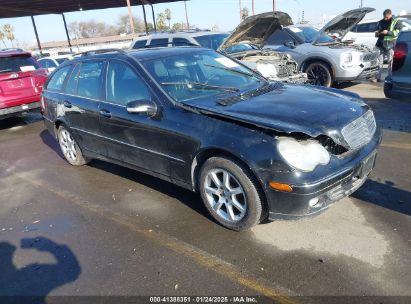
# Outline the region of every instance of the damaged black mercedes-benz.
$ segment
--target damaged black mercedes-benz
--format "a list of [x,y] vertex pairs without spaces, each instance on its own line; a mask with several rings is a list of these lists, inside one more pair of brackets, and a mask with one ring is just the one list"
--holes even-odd
[[128,52],[108,50],[105,54],[86,55],[59,66],[50,77],[43,92],[42,111],[46,126],[56,138],[67,161],[74,165],[82,165],[94,157],[137,169],[200,193],[205,205],[215,220],[226,227],[236,230],[246,229],[267,219],[293,219],[316,214],[328,208],[330,204],[350,194],[362,185],[374,166],[381,135],[372,111],[356,94],[331,89],[269,81],[250,69],[217,52],[203,48],[176,47],[138,50]]

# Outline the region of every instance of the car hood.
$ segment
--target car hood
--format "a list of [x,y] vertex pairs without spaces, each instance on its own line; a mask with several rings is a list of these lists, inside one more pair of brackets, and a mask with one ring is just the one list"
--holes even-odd
[[293,25],[292,20],[290,16],[286,13],[277,11],[278,12],[270,12],[254,15],[247,18],[236,27],[232,33],[224,42],[219,48],[218,51],[221,51],[235,44],[242,43],[240,42],[253,44],[261,48],[263,47],[266,40],[275,31],[282,26]]
[[319,32],[318,38],[314,40],[313,44],[317,43],[320,36],[324,34],[327,35],[331,35],[335,33],[339,33],[339,38],[341,39],[355,26],[363,19],[365,15],[371,12],[375,11],[375,8],[366,7],[364,8],[360,8],[351,10],[339,15],[331,20],[327,23],[323,27]]
[[203,113],[251,124],[263,128],[284,133],[303,133],[312,137],[316,137],[320,135],[327,135],[334,139],[337,143],[341,143],[339,135],[341,129],[352,121],[365,113],[370,108],[354,93],[344,92],[334,89],[322,88],[318,88],[310,86],[298,86],[281,83],[275,83],[276,88],[268,93],[253,97],[226,105],[222,105],[214,100],[205,100],[201,101],[197,100],[186,101],[182,104],[196,109]]

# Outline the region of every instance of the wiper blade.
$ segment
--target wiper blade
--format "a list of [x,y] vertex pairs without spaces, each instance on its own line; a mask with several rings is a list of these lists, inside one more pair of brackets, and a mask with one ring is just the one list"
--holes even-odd
[[230,87],[225,87],[213,85],[205,84],[207,83],[189,82],[162,82],[161,85],[171,86],[176,85],[185,85],[190,89],[197,89],[202,90],[200,89],[213,90],[218,90],[230,92],[238,92],[239,90],[238,88]]
[[12,70],[10,69],[6,69],[4,70],[0,70],[0,73],[5,73],[12,72]]
[[204,64],[204,66],[215,68],[228,71],[239,74],[244,75],[249,77],[258,78],[256,75],[242,71],[229,68],[217,66],[208,64]]

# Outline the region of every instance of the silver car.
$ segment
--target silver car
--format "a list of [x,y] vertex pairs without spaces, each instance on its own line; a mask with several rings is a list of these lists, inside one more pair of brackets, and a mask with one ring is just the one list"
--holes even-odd
[[402,31],[400,33],[395,46],[394,51],[393,61],[389,71],[389,73],[385,80],[384,87],[384,92],[386,97],[391,98],[400,98],[409,97],[411,94],[411,31]]
[[[379,71],[378,52],[367,47],[340,42],[348,31],[364,18],[366,14],[376,9],[370,8],[363,8],[350,11],[336,17],[319,30],[310,25],[294,25],[288,15],[282,12],[272,12],[251,16],[250,29],[232,36],[230,43],[236,43],[257,42],[265,48],[287,53],[298,63],[301,71],[306,72],[310,83],[329,87],[335,82],[349,81],[376,77]],[[264,28],[264,31],[250,30],[254,28]],[[279,19],[282,27],[278,28],[276,24]]]

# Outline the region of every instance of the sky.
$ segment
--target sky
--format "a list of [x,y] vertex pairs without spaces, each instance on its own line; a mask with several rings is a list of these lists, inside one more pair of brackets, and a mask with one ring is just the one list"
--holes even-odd
[[[239,0],[189,0],[187,4],[190,24],[195,24],[198,28],[209,29],[216,25],[223,31],[230,31],[237,26],[240,20],[239,7]],[[318,24],[322,22],[323,16],[332,17],[350,9],[359,8],[361,0],[276,0],[277,10],[287,12],[295,22],[299,20],[304,10],[305,20]],[[35,17],[36,24],[41,42],[45,42],[66,39],[62,17],[58,15],[42,15]],[[127,14],[127,6],[121,8],[65,13],[67,23],[75,21],[85,21],[93,19],[115,25],[118,15]],[[18,41],[31,45],[35,45],[35,36],[30,17],[0,19],[0,27],[4,24],[11,24],[15,30],[15,35]],[[411,0],[396,0],[392,1],[382,0],[363,0],[363,6],[373,7],[377,11],[367,15],[364,19],[373,19],[380,18],[383,10],[389,8],[395,13],[404,10],[411,11]],[[156,14],[167,8],[171,9],[172,15],[171,23],[178,22],[185,22],[184,2],[175,2],[174,3],[153,5]],[[255,12],[260,13],[272,10],[272,0],[255,0]],[[133,5],[132,10],[134,15],[143,18],[142,7]],[[242,0],[242,6],[249,8],[251,14],[251,0]],[[147,6],[148,20],[151,23],[151,9]]]

